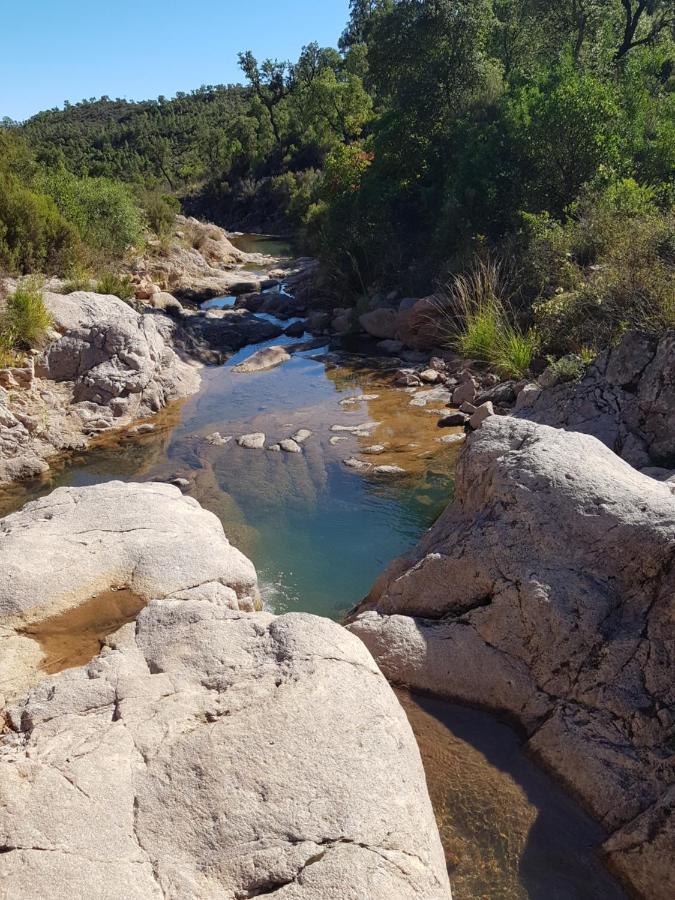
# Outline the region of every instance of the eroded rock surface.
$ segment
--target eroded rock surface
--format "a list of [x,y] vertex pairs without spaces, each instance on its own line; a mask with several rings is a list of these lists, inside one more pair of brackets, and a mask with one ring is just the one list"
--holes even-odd
[[120,581],[153,598],[134,622],[120,628],[89,665],[44,678],[6,710],[7,725],[0,741],[0,882],[8,897],[80,900],[116,898],[243,898],[267,895],[283,898],[346,898],[439,900],[449,897],[447,873],[418,750],[403,710],[363,644],[333,622],[300,613],[278,617],[229,608],[253,597],[256,575],[250,562],[229,546],[216,519],[169,486],[112,484],[98,488],[62,489],[1,522],[0,609],[4,628],[79,597],[103,583]]
[[659,339],[637,332],[629,332],[617,347],[603,352],[588,369],[580,381],[556,385],[536,394],[520,414],[537,422],[593,435],[638,469],[653,466],[675,469],[675,331],[671,330]]
[[[674,774],[672,751],[675,693],[672,676],[675,647],[673,620],[675,589],[675,498],[669,486],[641,475],[594,438],[506,417],[491,417],[470,438],[457,470],[456,499],[410,556],[394,563],[361,607],[351,629],[363,639],[390,680],[508,713],[527,729],[529,750],[567,784],[614,836],[606,848],[617,871],[651,899],[671,897],[672,859],[662,849],[674,840],[672,819],[660,813]],[[630,824],[644,816],[655,818],[659,828]]]
[[250,561],[228,543],[219,520],[173,486],[162,484],[127,484],[113,482],[85,488],[61,488],[44,498],[28,504],[20,511],[0,521],[0,701],[35,682],[41,659],[40,649],[36,642],[23,633],[26,628],[66,612],[111,589],[127,589],[140,598],[199,597],[238,609],[252,610],[258,601],[257,577]]
[[198,389],[200,379],[197,367],[184,362],[172,348],[174,322],[160,314],[141,314],[118,298],[85,292],[64,295],[47,292],[44,299],[53,321],[53,330],[43,351],[28,363],[31,378],[10,392],[0,388],[0,483],[41,474],[48,469],[47,458],[63,451],[83,448],[92,436],[156,412],[171,401],[187,396]]

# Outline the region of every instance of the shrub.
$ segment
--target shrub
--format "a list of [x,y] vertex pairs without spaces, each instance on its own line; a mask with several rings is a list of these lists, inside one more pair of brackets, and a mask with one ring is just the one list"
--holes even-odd
[[76,275],[68,280],[61,286],[60,293],[65,295],[80,291],[90,291],[92,282],[90,277],[85,275]]
[[37,180],[40,188],[53,199],[63,217],[77,229],[81,239],[93,247],[108,254],[119,255],[130,247],[141,242],[143,230],[141,211],[134,201],[129,190],[124,184],[105,178],[78,178],[63,169],[51,174],[44,175]]
[[39,345],[50,325],[51,320],[44,303],[41,290],[36,282],[30,282],[17,288],[7,299],[5,308],[0,319],[0,345],[6,352],[12,349],[27,349]]
[[111,272],[106,272],[98,280],[96,284],[96,292],[100,294],[113,295],[118,297],[123,300],[127,300],[134,297],[134,287],[129,277],[117,275]]
[[168,235],[175,224],[175,218],[180,209],[180,203],[175,197],[154,191],[146,191],[141,196],[141,204],[151,230],[160,238]]
[[26,188],[13,177],[0,177],[0,266],[11,272],[22,274],[37,271],[60,274],[69,269],[75,261],[79,243],[76,231],[61,215],[53,201],[48,197]]

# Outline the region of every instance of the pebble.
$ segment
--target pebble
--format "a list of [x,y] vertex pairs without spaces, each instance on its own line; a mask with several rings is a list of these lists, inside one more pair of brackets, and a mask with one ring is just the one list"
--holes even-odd
[[129,433],[134,434],[144,434],[153,432],[157,427],[153,424],[148,423],[144,424],[141,424],[134,427],[129,430]]
[[232,441],[232,436],[224,436],[218,432],[215,432],[208,435],[205,439],[206,443],[207,443],[213,446],[223,446],[227,444]]
[[372,468],[371,464],[358,459],[353,457],[343,460],[343,464],[348,467],[360,471],[368,471]]
[[378,455],[384,453],[386,449],[384,445],[377,444],[366,448],[362,452],[365,454]]
[[394,465],[381,465],[374,468],[374,474],[391,476],[405,475],[406,471],[402,468]]
[[449,445],[454,445],[462,443],[465,441],[465,434],[453,434],[451,435],[444,436],[438,439],[441,443]]
[[332,446],[334,446],[340,443],[347,440],[349,440],[345,437],[334,436],[329,439]]
[[300,429],[292,435],[291,440],[298,444],[302,444],[312,436],[312,432],[306,429]]
[[330,427],[332,432],[346,432],[357,433],[355,432],[363,433],[372,430],[380,424],[379,422],[368,422],[358,425],[341,425],[337,424]]
[[281,441],[279,446],[284,452],[297,454],[302,452],[300,445],[296,441],[292,439],[286,439]]
[[250,434],[243,435],[236,439],[239,446],[245,449],[263,449],[264,447],[266,437],[264,433],[252,433]]

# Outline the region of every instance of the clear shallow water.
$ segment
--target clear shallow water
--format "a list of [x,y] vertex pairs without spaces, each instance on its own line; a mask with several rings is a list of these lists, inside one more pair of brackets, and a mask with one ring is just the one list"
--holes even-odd
[[[241,350],[226,366],[203,370],[201,392],[153,417],[153,433],[106,435],[95,447],[55,467],[45,480],[0,490],[0,516],[61,485],[88,485],[114,479],[141,481],[187,477],[191,483],[188,493],[221,518],[230,540],[256,563],[267,607],[279,612],[296,609],[336,618],[362,598],[391,559],[413,546],[450,500],[457,449],[440,444],[433,401],[426,407],[411,404],[411,393],[390,387],[390,374],[354,360],[337,364],[313,358],[317,351],[296,354],[291,361],[272,371],[238,376],[231,368],[265,344]],[[420,698],[402,698],[419,743],[452,877],[455,900],[592,900],[618,900],[625,897],[598,865],[594,852],[602,837],[599,829],[550,780],[522,757],[517,736],[491,717]],[[234,439],[224,446],[212,446],[204,438],[216,431],[227,437],[263,430],[269,444],[291,435],[301,427],[313,432],[299,455],[240,449]],[[365,476],[345,467],[343,459],[353,455],[406,469],[406,477],[390,479]],[[356,425],[377,422],[364,437],[331,431],[332,425]],[[374,444],[386,445],[386,453],[370,458],[360,452]],[[266,345],[296,343],[282,336]],[[364,394],[374,399],[343,403]]]
[[[435,417],[411,405],[409,394],[389,387],[389,375],[368,368],[332,367],[301,353],[279,368],[251,375],[234,374],[232,367],[264,345],[298,343],[283,336],[265,344],[249,347],[234,356],[225,367],[204,369],[201,393],[152,420],[157,429],[152,434],[107,436],[93,449],[77,456],[42,482],[0,493],[0,513],[6,513],[31,498],[61,485],[87,485],[109,480],[166,480],[178,476],[191,479],[189,493],[221,518],[230,540],[251,557],[258,569],[267,606],[277,611],[306,610],[335,618],[360,600],[390,560],[411,547],[445,506],[451,494],[455,453],[439,444]],[[270,444],[290,436],[301,427],[313,432],[300,455],[240,449],[234,439],[224,447],[210,445],[204,438],[216,431],[227,436],[262,431]],[[374,443],[386,443],[388,452],[373,459],[379,464],[397,464],[410,472],[405,478],[370,478],[345,467],[343,459]],[[356,425],[369,421],[380,421],[367,438],[331,432],[333,424]],[[342,407],[339,401],[365,393],[379,395],[377,400]],[[335,446],[329,439],[337,436],[344,438]]]
[[446,854],[454,900],[528,900],[626,900],[626,895],[604,870],[594,850],[603,840],[603,830],[579,809],[573,801],[522,753],[520,737],[511,729],[487,713],[400,691],[398,695],[409,718],[421,750],[430,792]]

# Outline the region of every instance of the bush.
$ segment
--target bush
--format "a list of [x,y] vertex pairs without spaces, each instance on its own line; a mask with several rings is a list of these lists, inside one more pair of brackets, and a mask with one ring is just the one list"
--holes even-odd
[[78,178],[63,169],[55,173],[41,176],[38,180],[39,187],[53,199],[63,217],[75,227],[81,239],[98,250],[116,256],[125,252],[129,247],[137,245],[141,242],[143,231],[141,211],[134,201],[128,188],[121,183],[105,178]]
[[128,300],[134,297],[134,286],[129,277],[125,276],[119,276],[113,273],[109,272],[103,274],[98,280],[96,284],[96,292],[100,294],[109,295],[113,295],[123,300]]
[[79,241],[75,229],[62,217],[53,201],[48,197],[24,187],[14,178],[0,176],[0,266],[13,273],[22,274],[38,271],[47,273],[62,274],[72,266],[77,255]]
[[141,204],[151,230],[160,238],[168,235],[175,224],[175,218],[180,209],[180,203],[175,197],[154,191],[146,191],[141,196]]
[[61,286],[60,293],[65,295],[80,291],[91,291],[91,278],[83,275],[78,275],[68,280]]
[[17,288],[15,292],[7,298],[6,306],[0,318],[0,345],[5,351],[30,348],[39,345],[51,323],[50,317],[43,300],[41,291],[36,282],[30,282]]
[[543,272],[548,269],[549,283],[542,278],[539,298],[534,304],[535,322],[548,351],[556,355],[580,352],[583,347],[602,347],[615,343],[626,329],[637,327],[657,334],[675,325],[675,213],[657,208],[651,190],[628,180],[611,185],[603,192],[585,195],[573,208],[566,223],[541,230],[529,245],[529,259]]

